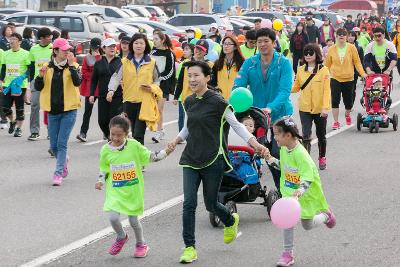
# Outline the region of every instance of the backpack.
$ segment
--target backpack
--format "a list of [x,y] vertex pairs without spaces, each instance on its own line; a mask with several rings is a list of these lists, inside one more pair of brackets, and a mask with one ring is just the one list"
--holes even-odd
[[[257,168],[253,164],[251,157],[248,153],[241,151],[229,151],[228,153],[228,157],[233,168],[232,173],[236,175],[244,184],[255,184],[259,182],[259,176]],[[261,166],[261,161],[256,161],[256,166]]]

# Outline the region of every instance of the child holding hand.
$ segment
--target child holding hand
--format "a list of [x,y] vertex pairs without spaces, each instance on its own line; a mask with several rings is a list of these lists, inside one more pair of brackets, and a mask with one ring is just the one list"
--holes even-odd
[[[302,225],[305,230],[309,230],[321,224],[325,224],[329,228],[333,228],[336,223],[336,219],[329,207],[326,201],[322,188],[321,182],[317,168],[314,162],[304,147],[298,140],[302,138],[294,121],[289,117],[284,117],[275,123],[273,127],[274,137],[280,147],[280,160],[273,157],[267,152],[264,156],[268,164],[273,167],[281,170],[280,186],[280,190],[283,197],[294,197],[298,198],[301,208],[301,219]],[[276,266],[289,266],[294,264],[294,259],[293,250],[294,228],[284,229],[284,250]]]
[[106,193],[104,207],[104,211],[108,212],[111,225],[114,230],[117,234],[117,238],[109,249],[109,254],[116,255],[121,251],[128,239],[128,235],[124,231],[120,221],[120,214],[128,215],[130,224],[134,230],[136,241],[136,246],[134,256],[139,258],[146,257],[149,248],[144,239],[142,226],[138,218],[144,211],[144,183],[142,171],[142,167],[151,162],[160,161],[173,151],[169,148],[156,152],[151,152],[137,141],[132,139],[128,139],[130,124],[129,120],[123,116],[116,116],[110,120],[110,142],[103,146],[100,153],[100,177],[94,188],[101,190],[105,182]]

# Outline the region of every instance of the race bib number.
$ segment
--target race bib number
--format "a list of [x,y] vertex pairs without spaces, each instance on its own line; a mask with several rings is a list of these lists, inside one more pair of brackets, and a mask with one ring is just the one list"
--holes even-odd
[[19,68],[20,68],[20,64],[6,64],[6,75],[9,76],[14,76],[16,77],[20,75]]
[[45,64],[49,62],[49,59],[45,58],[41,59],[38,59],[36,62],[37,68],[40,70],[44,65]]
[[118,187],[131,186],[137,184],[138,184],[138,178],[136,173],[134,161],[129,163],[121,164],[113,164],[110,166],[111,172],[112,186],[114,187]]
[[288,167],[285,167],[284,173],[285,177],[285,186],[294,189],[298,189],[300,185],[300,177],[297,169]]

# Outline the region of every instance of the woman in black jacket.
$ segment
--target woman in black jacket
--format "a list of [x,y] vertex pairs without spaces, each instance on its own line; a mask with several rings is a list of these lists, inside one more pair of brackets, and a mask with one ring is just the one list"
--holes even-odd
[[303,51],[306,44],[308,44],[309,40],[305,27],[304,23],[300,22],[296,25],[296,29],[292,35],[290,39],[290,50],[292,54],[293,58],[293,69],[296,74],[299,63],[303,56]]
[[111,102],[108,102],[106,98],[108,91],[108,85],[111,77],[121,64],[121,58],[116,55],[116,43],[114,39],[110,38],[103,41],[102,46],[104,54],[101,59],[94,64],[91,78],[89,102],[93,104],[95,101],[95,91],[98,86],[98,123],[102,131],[105,138],[109,139],[110,132],[109,131],[109,121],[115,116],[122,113],[122,90],[120,85],[114,94]]
[[156,135],[151,139],[156,143],[163,139],[165,135],[163,128],[163,114],[165,102],[169,99],[169,94],[173,94],[175,89],[176,79],[175,57],[172,51],[172,44],[170,38],[166,34],[156,29],[153,33],[153,37],[154,47],[150,54],[152,58],[156,59],[156,65],[158,69],[160,77],[160,87],[163,93],[163,98],[158,101],[158,107],[160,114],[160,119],[158,123],[158,129]]

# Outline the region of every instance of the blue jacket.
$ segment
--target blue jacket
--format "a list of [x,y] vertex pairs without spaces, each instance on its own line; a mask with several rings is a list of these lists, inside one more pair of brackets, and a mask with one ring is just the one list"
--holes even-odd
[[258,54],[245,60],[234,83],[233,89],[240,87],[245,87],[249,86],[253,96],[253,106],[260,108],[271,108],[272,123],[280,118],[287,115],[292,115],[293,111],[293,107],[289,97],[291,92],[293,81],[291,64],[287,58],[275,51],[274,52],[273,58],[269,67],[265,82],[261,70],[261,55]]

